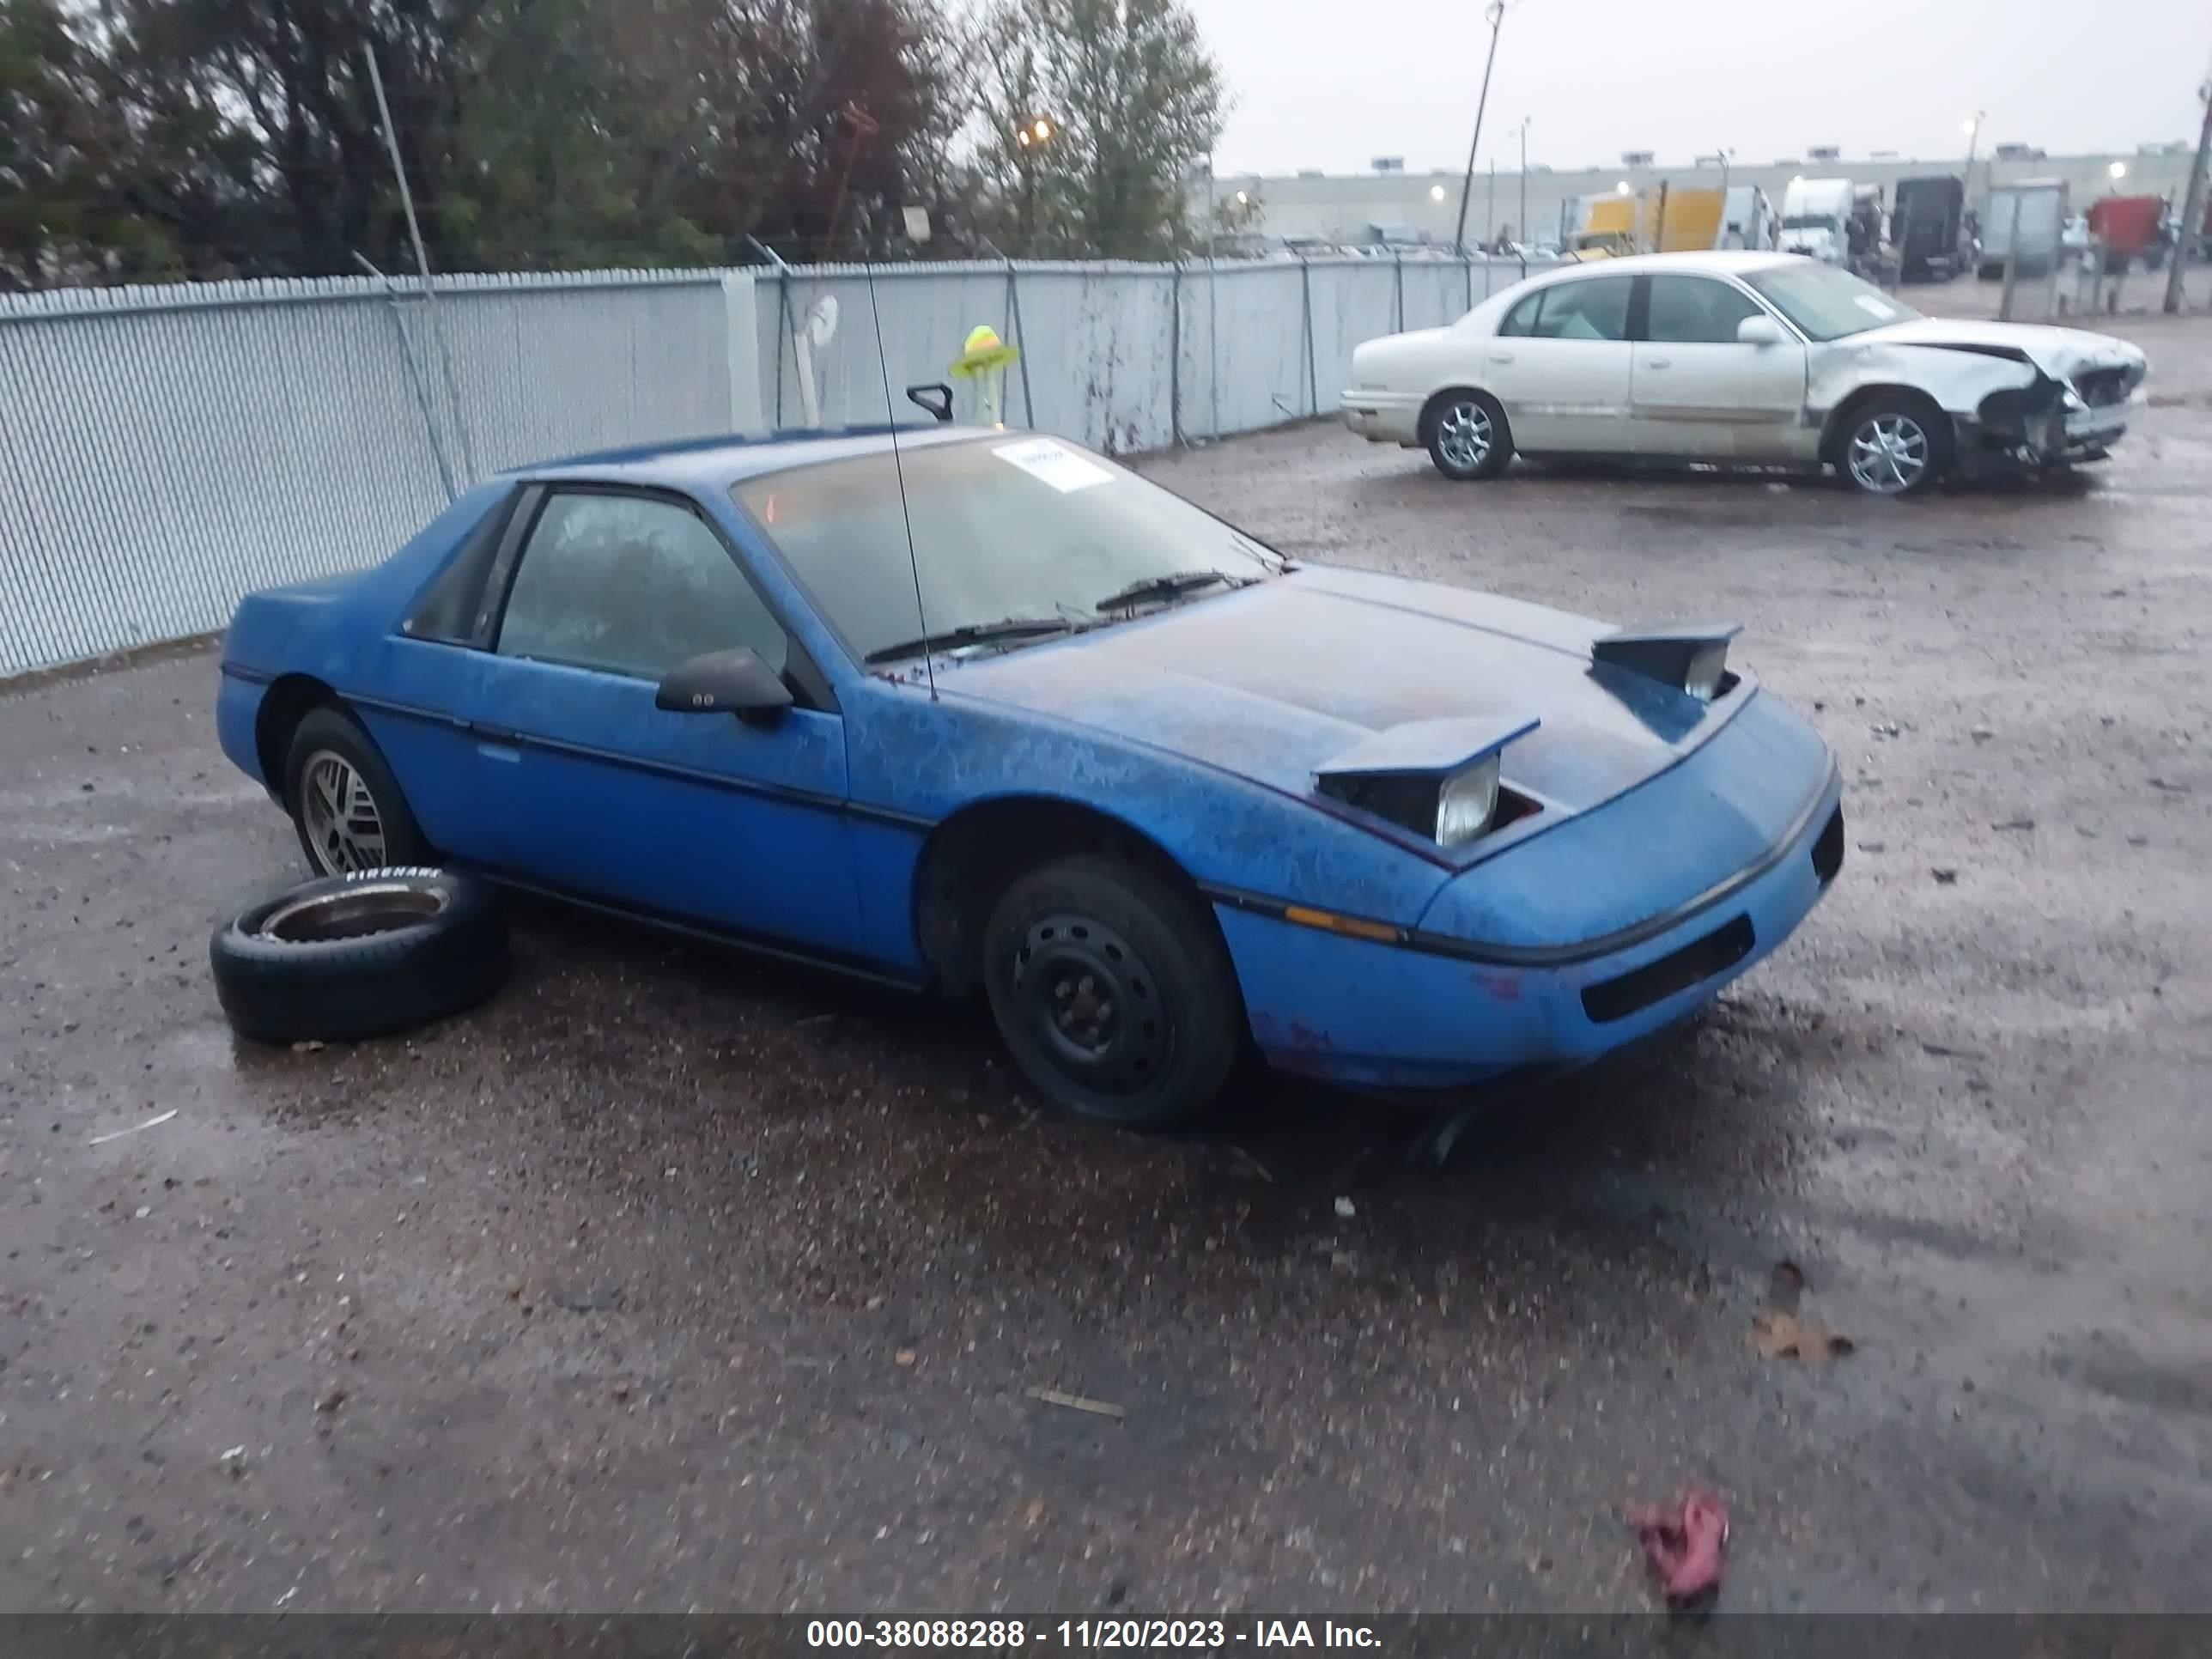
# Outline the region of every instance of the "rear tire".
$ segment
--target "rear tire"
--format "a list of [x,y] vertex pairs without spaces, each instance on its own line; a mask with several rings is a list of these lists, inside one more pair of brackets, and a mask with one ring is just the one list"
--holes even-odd
[[1033,1085],[1055,1105],[1078,1116],[1126,1127],[1160,1128],[1194,1118],[1213,1100],[1232,1067],[1245,1036],[1241,996],[1229,956],[1211,917],[1164,880],[1124,860],[1085,854],[1056,860],[1016,878],[992,908],[983,939],[983,981],[994,1018],[1017,1064]]
[[309,711],[296,727],[288,749],[283,797],[311,870],[318,876],[342,875],[356,870],[427,864],[435,858],[392,772],[365,730],[334,707],[321,707]]
[[1492,479],[1503,471],[1514,453],[1510,429],[1501,405],[1486,392],[1462,388],[1437,394],[1424,410],[1420,428],[1422,440],[1440,474],[1457,483]]
[[311,881],[250,906],[211,937],[210,966],[223,1012],[241,1036],[276,1045],[311,1041],[352,1041],[410,1030],[474,1006],[495,990],[508,971],[508,949],[504,925],[489,884],[457,872],[416,868],[365,871]]

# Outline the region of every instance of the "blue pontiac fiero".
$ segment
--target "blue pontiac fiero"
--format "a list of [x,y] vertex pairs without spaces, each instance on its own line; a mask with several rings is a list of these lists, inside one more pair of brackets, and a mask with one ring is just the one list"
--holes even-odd
[[376,568],[249,596],[236,611],[222,660],[218,722],[225,751],[288,809],[319,873],[444,860],[514,884],[915,988],[985,997],[1022,1072],[1063,1108],[1122,1124],[1164,1124],[1204,1105],[1248,1042],[1281,1068],[1375,1089],[1444,1089],[1585,1061],[1691,1012],[1782,942],[1817,902],[1843,858],[1838,769],[1819,735],[1727,659],[1729,627],[1621,629],[1479,592],[1289,560],[1141,477],[1057,438],[943,427],[726,440],[600,454],[516,471],[475,488]]

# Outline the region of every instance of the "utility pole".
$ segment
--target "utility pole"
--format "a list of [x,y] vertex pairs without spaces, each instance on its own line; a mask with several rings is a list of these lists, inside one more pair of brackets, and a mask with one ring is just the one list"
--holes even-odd
[[2212,77],[2199,88],[2205,107],[2199,141],[2185,195],[2182,215],[2162,307],[2166,313],[2176,313],[2181,309],[2189,252],[2201,234],[2209,160],[2212,161]]
[[1964,130],[1968,133],[1969,140],[1966,158],[1962,191],[1967,207],[1971,208],[1972,197],[1972,171],[1980,125],[1986,117],[1986,111],[1977,111],[1975,114],[1962,124]]
[[1478,101],[1478,108],[1461,198],[1455,240],[1455,251],[1462,258],[1465,258],[1464,232],[1487,94],[1506,0],[1491,0],[1485,15],[1492,32]]
[[1520,126],[1520,206],[1519,219],[1516,228],[1516,241],[1522,250],[1521,264],[1522,275],[1525,278],[1527,272],[1526,250],[1529,240],[1529,229],[1528,217],[1528,179],[1527,135],[1531,118],[1524,116]]

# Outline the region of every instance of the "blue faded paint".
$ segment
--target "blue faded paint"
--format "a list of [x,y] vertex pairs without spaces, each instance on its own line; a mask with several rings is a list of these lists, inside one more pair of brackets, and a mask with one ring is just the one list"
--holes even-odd
[[[1817,734],[1746,676],[1713,704],[1590,659],[1606,624],[1490,595],[1351,570],[1304,565],[1274,580],[1016,652],[935,661],[936,696],[918,672],[873,672],[850,659],[775,550],[732,501],[732,482],[778,468],[887,451],[882,432],[851,432],[750,443],[713,442],[585,457],[511,474],[471,492],[373,571],[248,597],[227,642],[217,726],[226,753],[258,777],[254,724],[268,681],[305,674],[357,714],[385,754],[430,840],[454,860],[659,918],[683,921],[921,983],[931,977],[916,929],[916,874],[938,826],[999,801],[1050,799],[1115,819],[1155,844],[1214,900],[1255,1038],[1279,1064],[1356,1083],[1437,1085],[1592,1056],[1692,1008],[1784,939],[1820,894],[1808,850],[1835,808],[1833,763]],[[832,685],[836,711],[796,710],[773,728],[656,708],[646,681],[511,659],[402,635],[398,619],[508,490],[532,478],[631,484],[684,495],[717,525]],[[1313,772],[1346,752],[1491,734],[1540,719],[1502,750],[1503,782],[1535,809],[1465,848],[1449,849],[1322,798]],[[1745,958],[1622,1019],[1598,1025],[1582,1012],[1583,988],[1645,965],[1741,915],[1752,919],[1757,945]],[[1282,920],[1287,905],[1325,911],[1398,932],[1388,945]],[[968,436],[943,428],[901,434],[902,445]]]

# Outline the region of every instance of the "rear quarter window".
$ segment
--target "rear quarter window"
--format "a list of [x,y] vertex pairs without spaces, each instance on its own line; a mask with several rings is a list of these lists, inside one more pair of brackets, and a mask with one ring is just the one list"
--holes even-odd
[[459,551],[425,589],[402,623],[402,632],[410,638],[454,643],[473,643],[480,596],[519,492],[512,489],[494,501],[464,540]]

